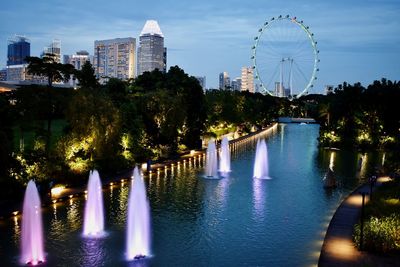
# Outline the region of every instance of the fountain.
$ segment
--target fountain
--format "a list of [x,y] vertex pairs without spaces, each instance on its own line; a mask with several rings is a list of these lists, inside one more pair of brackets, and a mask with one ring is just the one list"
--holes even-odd
[[207,153],[206,172],[206,177],[209,178],[218,178],[217,161],[217,153],[216,146],[214,140],[210,140],[208,144]]
[[222,176],[226,177],[231,170],[230,167],[230,155],[229,142],[227,137],[225,137],[222,139],[221,146],[220,161],[219,170]]
[[256,155],[255,159],[253,176],[254,178],[265,179],[270,179],[269,174],[269,166],[268,159],[267,146],[264,139],[260,140],[257,141]]
[[147,198],[145,184],[137,166],[134,168],[133,182],[130,193],[128,203],[127,238],[127,248],[126,255],[128,260],[135,260],[147,257],[150,255],[150,212],[149,203]]
[[31,180],[28,184],[25,193],[23,207],[22,223],[21,242],[21,260],[22,264],[36,265],[41,263],[45,261],[44,254],[42,217],[40,212],[41,204],[38,192],[35,183]]
[[96,170],[90,172],[88,184],[87,199],[85,207],[84,216],[84,226],[83,235],[86,237],[101,237],[104,233],[104,215],[103,202],[102,187],[100,179],[99,174]]

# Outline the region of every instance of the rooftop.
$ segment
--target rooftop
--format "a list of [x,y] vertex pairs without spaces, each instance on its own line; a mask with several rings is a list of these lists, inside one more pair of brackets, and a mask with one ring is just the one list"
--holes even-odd
[[140,34],[140,36],[146,35],[147,34],[154,35],[158,35],[162,37],[164,37],[159,26],[157,21],[155,20],[147,20]]

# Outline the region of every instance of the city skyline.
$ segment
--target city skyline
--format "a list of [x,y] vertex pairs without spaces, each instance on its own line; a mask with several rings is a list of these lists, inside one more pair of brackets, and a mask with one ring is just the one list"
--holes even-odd
[[[183,1],[166,1],[154,3],[133,3],[126,1],[119,1],[119,6],[125,7],[114,12],[111,6],[116,4],[101,1],[81,3],[73,0],[67,3],[60,1],[52,1],[52,12],[48,12],[48,2],[35,3],[23,0],[16,3],[6,2],[0,13],[0,22],[2,26],[0,33],[0,67],[5,67],[7,58],[7,40],[15,34],[24,35],[31,40],[31,55],[36,56],[54,39],[61,40],[62,55],[72,54],[80,50],[93,51],[93,41],[98,40],[129,37],[138,38],[145,21],[151,19],[157,20],[162,28],[165,36],[165,45],[168,49],[168,67],[178,65],[192,76],[207,76],[207,87],[218,88],[218,74],[226,70],[233,77],[240,76],[240,71],[243,66],[251,66],[251,48],[258,30],[264,22],[272,17],[288,14],[299,18],[307,24],[315,35],[320,51],[320,72],[314,88],[310,93],[323,93],[325,84],[336,85],[345,81],[352,83],[359,81],[366,85],[377,79],[385,78],[397,80],[400,73],[400,56],[398,51],[400,24],[396,19],[400,8],[400,4],[395,0],[375,1],[337,1],[333,3],[321,3],[317,1],[302,3],[295,1],[288,1],[283,5],[277,1],[244,3],[240,1],[232,0],[224,2],[224,9],[219,2],[205,1],[189,5]],[[20,14],[17,20],[15,14]]]

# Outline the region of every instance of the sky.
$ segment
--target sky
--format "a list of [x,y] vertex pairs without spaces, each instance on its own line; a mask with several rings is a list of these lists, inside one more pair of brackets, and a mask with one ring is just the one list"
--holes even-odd
[[338,85],[345,81],[349,83],[361,82],[364,86],[382,78],[400,81],[400,0],[338,0],[334,1],[310,0],[305,1],[293,0],[254,0],[250,1],[236,0],[204,0],[200,1],[182,0],[155,0],[151,1],[121,0],[108,1],[100,0],[16,0],[3,2],[0,11],[0,68],[5,67],[7,58],[7,40],[15,34],[24,35],[31,40],[31,56],[39,56],[44,47],[50,44],[53,39],[61,39],[62,54],[72,54],[80,50],[86,50],[93,54],[95,40],[128,37],[138,38],[146,20],[151,19],[157,20],[165,37],[165,45],[168,49],[168,67],[177,65],[193,76],[206,76],[206,87],[211,88],[218,88],[218,76],[220,72],[227,71],[231,78],[239,77],[242,66],[252,66],[251,56],[254,39],[263,23],[273,17],[284,15],[295,16],[309,26],[318,44],[320,63],[318,76],[311,93],[323,93],[325,85]]

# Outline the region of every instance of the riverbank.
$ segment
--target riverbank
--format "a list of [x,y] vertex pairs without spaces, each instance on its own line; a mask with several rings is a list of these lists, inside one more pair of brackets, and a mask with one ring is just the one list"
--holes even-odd
[[[366,252],[358,250],[355,246],[353,239],[353,233],[354,225],[359,221],[362,204],[362,193],[366,194],[365,199],[365,203],[369,201],[370,186],[368,182],[361,185],[344,199],[336,211],[332,218],[326,233],[324,241],[321,250],[318,266],[324,267],[337,266],[398,266],[399,262],[399,257],[391,256],[376,255]],[[373,190],[382,184],[390,180],[390,177],[379,177]]]
[[[171,171],[175,168],[190,166],[192,164],[201,164],[205,162],[206,158],[206,149],[200,150],[193,150],[188,153],[182,155],[177,159],[168,159],[161,162],[158,162],[148,167],[146,162],[138,165],[141,169],[144,176],[148,177],[152,175],[159,175],[168,171]],[[51,193],[41,197],[42,205],[44,207],[57,203],[65,201],[76,197],[80,197],[86,194],[86,182],[84,185],[77,187],[70,187],[66,188],[60,187],[56,189],[54,187]],[[132,169],[128,169],[111,175],[105,175],[101,174],[103,189],[126,184],[132,175]],[[240,145],[254,139],[259,138],[267,134],[277,128],[278,123],[275,122],[260,130],[232,140],[229,143],[231,150],[236,146]],[[22,206],[22,202],[4,207],[0,207],[0,220],[21,215]]]

